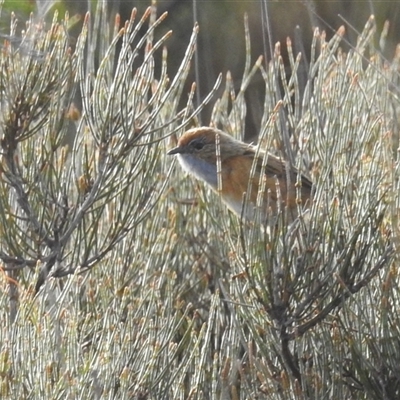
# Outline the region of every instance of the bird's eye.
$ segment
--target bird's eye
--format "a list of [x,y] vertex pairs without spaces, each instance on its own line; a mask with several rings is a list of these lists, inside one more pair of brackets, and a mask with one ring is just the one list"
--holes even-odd
[[198,139],[195,139],[191,141],[190,146],[197,150],[201,150],[204,146],[204,142],[203,141]]

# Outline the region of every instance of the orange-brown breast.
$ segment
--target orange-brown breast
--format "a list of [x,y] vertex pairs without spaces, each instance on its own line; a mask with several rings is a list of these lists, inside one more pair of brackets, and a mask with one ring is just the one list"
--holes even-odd
[[[264,207],[270,206],[273,212],[277,211],[278,190],[277,185],[279,181],[279,186],[280,198],[282,202],[281,207],[287,205],[289,209],[295,209],[297,206],[297,173],[294,169],[289,175],[290,181],[287,183],[287,176],[285,164],[278,158],[271,155],[268,159],[264,175],[265,180],[264,203]],[[249,154],[231,157],[223,161],[221,166],[222,172],[222,196],[230,208],[234,211],[239,214],[242,207],[243,193],[247,192],[250,172],[253,162],[254,154],[250,151]],[[249,199],[253,206],[256,204],[260,181],[259,174],[262,169],[262,157],[260,157],[257,164],[255,173],[251,180],[251,191]],[[303,206],[310,199],[311,193],[311,183],[306,177],[302,176],[301,198]]]

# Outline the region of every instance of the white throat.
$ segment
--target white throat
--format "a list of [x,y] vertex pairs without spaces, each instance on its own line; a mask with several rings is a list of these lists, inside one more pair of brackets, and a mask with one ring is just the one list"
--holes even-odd
[[194,175],[195,177],[204,181],[211,186],[216,190],[218,186],[217,171],[217,166],[196,157],[191,154],[184,153],[182,154],[178,154],[178,159],[183,168],[188,172]]

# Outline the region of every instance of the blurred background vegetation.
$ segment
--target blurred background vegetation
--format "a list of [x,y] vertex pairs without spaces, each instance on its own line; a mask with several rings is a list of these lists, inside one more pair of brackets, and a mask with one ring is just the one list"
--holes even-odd
[[[397,47],[396,2],[211,2],[167,1],[149,6],[143,2],[59,2],[53,10],[51,2],[5,2],[1,15],[0,94],[1,98],[0,229],[1,288],[0,301],[0,398],[241,399],[398,399],[400,395],[400,338],[398,266],[400,165],[399,160],[399,51]],[[292,163],[314,179],[316,190],[313,207],[289,227],[282,212],[274,229],[263,229],[257,224],[245,224],[227,211],[216,195],[184,173],[166,153],[187,126],[211,123],[238,138],[255,139],[275,154],[290,156]]]
[[[170,72],[175,73],[184,54],[190,33],[189,27],[197,21],[200,27],[197,43],[197,77],[195,67],[190,72],[188,83],[196,80],[198,86],[195,102],[199,103],[211,90],[218,75],[231,70],[236,89],[240,87],[244,61],[245,40],[243,20],[244,13],[248,13],[250,34],[253,39],[251,53],[254,58],[263,55],[267,60],[272,58],[270,43],[282,42],[282,56],[286,66],[289,62],[286,47],[286,38],[291,37],[294,53],[303,53],[299,72],[303,87],[308,75],[311,44],[314,27],[326,31],[327,37],[331,38],[339,27],[344,25],[346,29],[341,47],[347,52],[355,44],[358,36],[370,15],[375,15],[378,30],[382,31],[386,21],[390,23],[384,48],[379,48],[385,58],[391,59],[400,40],[400,33],[395,23],[400,17],[400,3],[396,1],[366,0],[352,1],[344,0],[332,1],[320,0],[268,1],[252,0],[240,1],[221,0],[215,1],[193,0],[162,0],[156,2],[158,15],[169,12],[168,18],[156,33],[160,37],[170,29],[175,33],[168,41],[168,49],[173,56],[169,62]],[[14,11],[21,22],[25,21],[30,12],[39,10],[39,15],[57,7],[61,14],[68,10],[75,26],[69,31],[72,46],[80,31],[80,26],[87,11],[94,11],[97,1],[49,1],[10,1],[5,3],[3,13]],[[245,135],[248,140],[256,140],[263,113],[262,83],[261,79],[254,79],[246,92],[247,103],[251,105],[246,116],[246,128]],[[120,15],[122,21],[128,20],[133,7],[138,9],[139,14],[143,13],[150,4],[150,0],[126,1],[114,0],[108,2],[107,13],[109,21],[112,25],[116,14]],[[211,106],[206,106],[200,116],[203,124],[210,122]],[[373,44],[379,46],[378,37]],[[3,18],[3,26],[8,24]]]

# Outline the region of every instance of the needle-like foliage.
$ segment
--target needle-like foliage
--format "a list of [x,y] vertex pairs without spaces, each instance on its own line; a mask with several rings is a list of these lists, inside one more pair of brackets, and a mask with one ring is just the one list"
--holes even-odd
[[398,161],[399,53],[389,64],[372,45],[377,31],[372,17],[349,54],[341,52],[342,28],[329,40],[316,29],[307,79],[300,79],[301,56],[293,54],[288,40],[289,68],[284,66],[277,44],[272,60],[251,60],[248,27],[245,23],[246,61],[241,87],[237,91],[228,73],[223,93],[215,102],[210,123],[235,136],[243,138],[247,108],[244,95],[250,81],[258,80],[265,100],[259,145],[283,157],[313,179],[315,188],[312,204],[299,206],[299,219],[288,226],[283,208],[274,227],[244,222],[228,212],[215,194],[183,173],[165,153],[186,126],[196,123],[196,116],[210,96],[196,110],[193,106],[194,85],[189,92],[186,85],[198,29],[196,25],[180,67],[175,76],[169,76],[166,45],[170,32],[161,37],[157,32],[166,15],[157,18],[154,8],[137,18],[136,11],[122,28],[118,17],[113,27],[108,26],[106,1],[98,3],[94,16],[86,16],[81,34],[72,48],[68,32],[68,14],[62,22],[56,16],[48,28],[31,18],[23,32],[17,34],[16,20],[12,20],[10,36],[5,34],[0,59],[0,173],[0,249],[1,269],[0,320],[0,398],[242,399],[372,399],[396,399],[400,397],[399,295],[396,247],[399,239],[399,165]]

